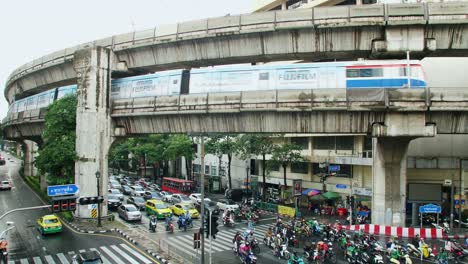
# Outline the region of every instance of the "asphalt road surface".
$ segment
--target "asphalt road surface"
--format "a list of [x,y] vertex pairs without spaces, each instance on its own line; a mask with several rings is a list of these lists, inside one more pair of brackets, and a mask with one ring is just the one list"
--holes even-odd
[[[6,221],[13,221],[15,228],[10,231],[7,235],[9,254],[9,263],[19,263],[23,264],[30,263],[47,263],[51,264],[58,263],[70,263],[73,255],[83,251],[96,250],[100,252],[105,263],[116,263],[120,264],[131,263],[154,263],[156,262],[139,249],[127,243],[122,239],[116,236],[101,234],[82,234],[65,227],[62,233],[42,236],[37,229],[36,221],[41,215],[50,214],[49,209],[36,209],[36,210],[17,212],[11,214],[0,220],[0,232],[6,229]],[[0,166],[0,179],[12,179],[14,188],[10,191],[0,191],[0,214],[16,208],[44,205],[39,197],[27,186],[19,175],[18,170],[21,162],[2,151],[2,156],[6,157],[7,162],[6,165]]]

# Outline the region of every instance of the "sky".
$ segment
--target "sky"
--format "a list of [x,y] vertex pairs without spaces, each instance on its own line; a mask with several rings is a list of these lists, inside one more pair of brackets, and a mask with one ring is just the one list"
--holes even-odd
[[[8,105],[4,97],[3,88],[10,73],[18,67],[35,59],[56,51],[82,43],[137,30],[142,30],[162,25],[220,16],[249,13],[253,10],[254,0],[135,0],[131,1],[115,0],[85,0],[75,1],[53,0],[15,0],[15,1],[0,1],[0,34],[1,38],[0,47],[0,120],[6,116]],[[437,87],[446,86],[450,87],[459,86],[468,87],[468,76],[465,69],[468,64],[468,59],[446,59],[442,60],[424,59],[424,64],[429,84]]]
[[16,68],[35,59],[56,51],[82,43],[118,34],[152,28],[158,25],[173,24],[180,22],[221,16],[248,13],[252,12],[253,0],[126,0],[81,0],[77,1],[55,0],[15,0],[13,1],[0,1],[0,8],[1,12],[0,19],[0,119],[5,118],[8,107],[4,94],[4,86],[9,75]]

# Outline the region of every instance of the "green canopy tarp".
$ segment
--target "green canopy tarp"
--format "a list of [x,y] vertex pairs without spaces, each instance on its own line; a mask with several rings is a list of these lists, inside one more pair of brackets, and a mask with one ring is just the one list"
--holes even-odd
[[338,193],[335,192],[331,192],[329,191],[324,193],[321,195],[327,199],[331,200],[333,199],[337,199],[341,197]]

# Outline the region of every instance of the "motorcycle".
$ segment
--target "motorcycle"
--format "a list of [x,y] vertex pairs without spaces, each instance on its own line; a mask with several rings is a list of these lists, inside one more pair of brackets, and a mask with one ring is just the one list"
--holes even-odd
[[297,259],[290,259],[288,260],[288,264],[304,264],[304,262],[303,258],[299,257],[295,258]]
[[170,220],[166,222],[166,226],[165,227],[167,232],[168,230],[170,233],[174,233],[174,226],[172,222],[172,219],[170,219]]
[[273,238],[271,238],[268,240],[269,239],[265,236],[263,239],[263,242],[268,248],[273,249],[274,247],[273,242]]
[[223,225],[226,226],[231,227],[235,227],[235,223],[233,218],[231,217],[227,218],[226,216],[223,220]]
[[357,247],[353,246],[348,246],[345,252],[345,259],[348,263],[353,264],[366,264],[366,262],[362,259],[361,254]]
[[282,244],[280,247],[280,251],[274,250],[274,256],[281,258],[288,259],[290,258],[290,253],[287,249],[287,245],[286,244]]
[[[432,250],[428,245],[424,243],[422,246],[422,255],[423,259],[434,259],[435,257],[435,256],[432,252]],[[409,254],[419,259],[421,258],[421,251],[412,244],[410,243],[409,243],[406,245],[408,253]]]
[[288,243],[290,245],[287,245],[293,247],[297,247],[299,246],[299,242],[295,235],[293,235],[289,238]]
[[257,259],[255,255],[251,252],[246,256],[246,257],[242,255],[239,255],[239,257],[241,261],[242,264],[255,264],[257,263]]
[[183,228],[185,232],[186,231],[187,231],[188,222],[186,218],[179,218],[177,224],[178,222],[178,228],[179,230]]
[[154,233],[155,231],[156,233],[157,223],[157,217],[153,215],[150,218],[149,226],[149,230]]
[[251,249],[253,253],[258,254],[260,254],[260,245],[257,239],[254,236],[250,242]]

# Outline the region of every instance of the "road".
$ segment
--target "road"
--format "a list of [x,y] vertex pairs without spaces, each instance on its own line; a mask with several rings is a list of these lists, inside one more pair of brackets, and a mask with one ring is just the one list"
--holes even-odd
[[[120,264],[131,263],[154,263],[154,261],[140,250],[117,236],[102,234],[84,234],[78,233],[66,227],[62,233],[43,236],[38,232],[35,222],[41,216],[49,213],[49,209],[40,209],[38,210],[17,212],[7,216],[0,221],[0,232],[6,229],[6,221],[13,221],[15,227],[7,236],[9,244],[9,263],[19,263],[23,264],[30,263],[46,263],[50,264],[61,263],[70,263],[72,255],[87,250],[96,250],[100,252],[105,263],[116,263]],[[0,212],[5,212],[17,208],[43,205],[41,200],[23,180],[18,174],[18,170],[20,166],[20,162],[6,153],[1,153],[7,160],[7,164],[0,167],[0,179],[12,179],[14,188],[10,191],[0,191]]]

